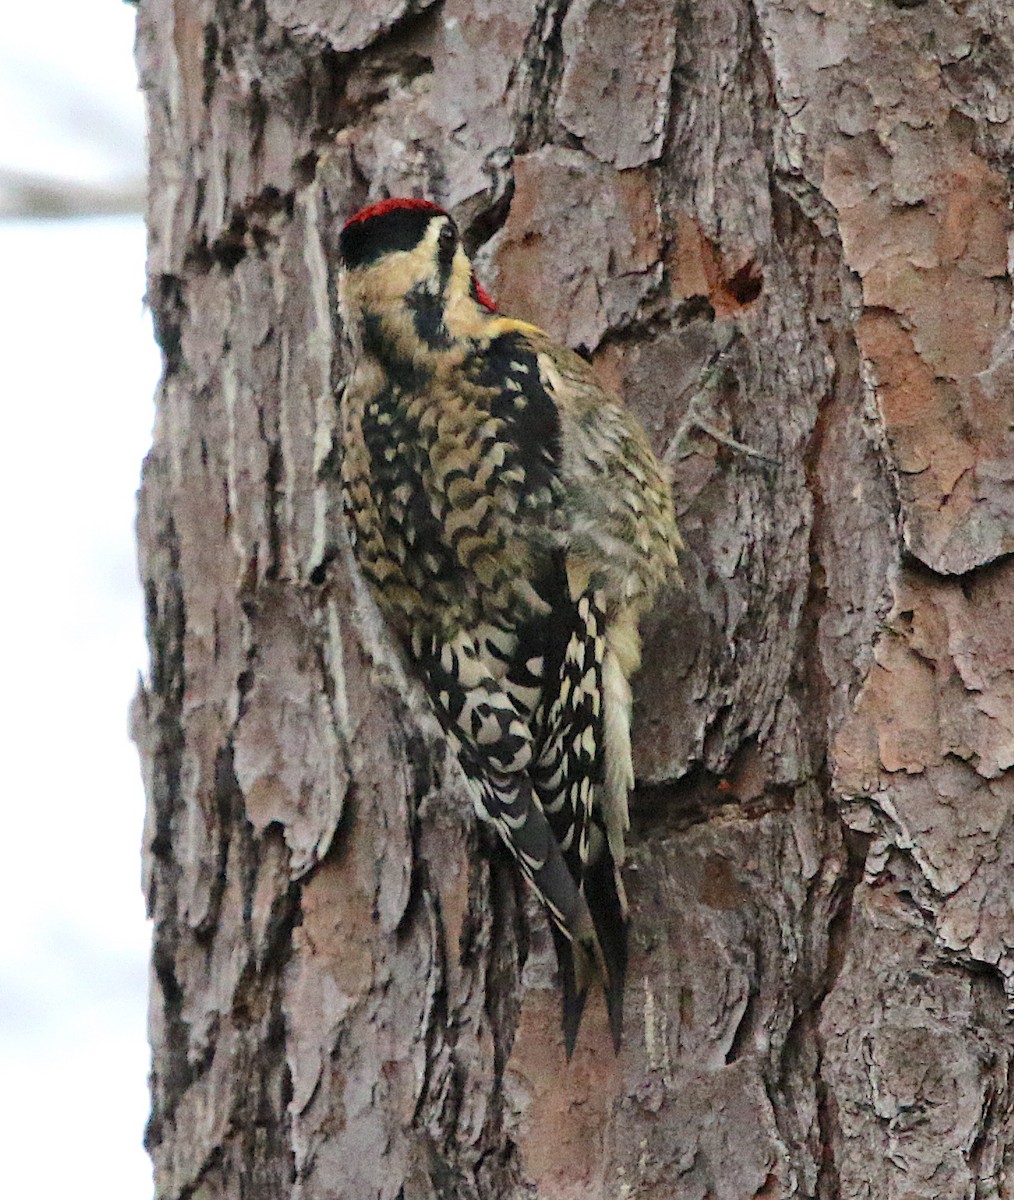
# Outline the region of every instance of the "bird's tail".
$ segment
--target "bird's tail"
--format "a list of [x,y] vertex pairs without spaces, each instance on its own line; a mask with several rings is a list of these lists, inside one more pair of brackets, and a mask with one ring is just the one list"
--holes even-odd
[[583,882],[579,887],[543,811],[525,775],[506,778],[489,777],[483,781],[483,814],[495,814],[494,823],[549,915],[558,960],[562,995],[562,1026],[568,1059],[572,1056],[589,989],[598,980],[604,988],[614,1047],[619,1050],[622,1035],[623,993],[627,963],[626,907],[613,859],[600,829],[595,840],[597,852],[583,871]]
[[622,1041],[624,991],[628,957],[626,907],[619,889],[612,861],[607,853],[587,869],[580,895],[582,903],[574,922],[564,929],[554,920],[551,925],[558,962],[561,989],[563,1034],[568,1059],[572,1057],[589,989],[593,983],[600,982],[604,990],[610,1028],[615,1051],[619,1052]]
[[[561,991],[561,1021],[566,1054],[569,1061],[573,1054],[590,984],[589,973],[598,974],[594,961],[595,953],[579,943],[575,943],[552,921],[551,928],[556,951]],[[580,974],[582,983],[577,982]]]
[[606,853],[586,868],[583,885],[583,892],[594,923],[601,966],[601,973],[614,1049],[619,1052],[622,1040],[624,991],[628,960],[628,927],[625,899],[611,855]]

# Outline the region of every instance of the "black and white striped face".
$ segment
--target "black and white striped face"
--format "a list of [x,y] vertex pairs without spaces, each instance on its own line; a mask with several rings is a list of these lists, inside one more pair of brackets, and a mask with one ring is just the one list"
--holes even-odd
[[408,352],[414,340],[434,349],[445,347],[458,332],[454,326],[475,321],[478,312],[491,309],[493,305],[477,285],[470,260],[463,249],[457,228],[448,214],[425,200],[400,199],[384,201],[359,212],[345,225],[339,241],[342,266],[339,281],[339,300],[343,320],[354,342],[368,345],[380,337]]

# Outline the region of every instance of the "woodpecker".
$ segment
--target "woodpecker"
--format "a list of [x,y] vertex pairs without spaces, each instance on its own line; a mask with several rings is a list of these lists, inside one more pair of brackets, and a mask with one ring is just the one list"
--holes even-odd
[[620,1047],[629,914],[621,874],[632,776],[629,678],[640,663],[639,617],[663,582],[675,574],[679,540],[670,490],[640,426],[583,359],[532,325],[500,314],[480,284],[451,216],[427,200],[401,198],[373,204],[350,217],[340,236],[339,311],[353,361],[342,399],[344,504],[360,569],[429,697],[464,772],[477,814],[495,828],[548,913],[558,957],[566,1054],[571,1057],[589,988],[597,980],[604,989],[614,1047]]

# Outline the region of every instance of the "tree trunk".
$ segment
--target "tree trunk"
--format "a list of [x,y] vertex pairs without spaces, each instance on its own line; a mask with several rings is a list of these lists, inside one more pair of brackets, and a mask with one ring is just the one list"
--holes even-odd
[[[1011,333],[1011,173],[1014,168],[1014,19],[1007,1],[617,0],[140,0],[138,54],[150,119],[149,295],[166,361],[138,518],[153,666],[134,709],[149,801],[144,876],[153,923],[151,1148],[160,1198],[669,1200],[1012,1197],[1014,1039],[1006,1005],[1014,993],[1014,796],[1014,337]],[[683,579],[652,615],[636,696],[634,829],[627,878],[633,917],[625,1048],[614,1058],[601,1004],[590,1004],[573,1062],[564,1061],[548,928],[476,820],[457,768],[351,566],[335,483],[343,357],[333,304],[336,230],[367,199],[415,192],[452,208],[501,307],[583,350],[641,417],[671,470],[686,550]]]

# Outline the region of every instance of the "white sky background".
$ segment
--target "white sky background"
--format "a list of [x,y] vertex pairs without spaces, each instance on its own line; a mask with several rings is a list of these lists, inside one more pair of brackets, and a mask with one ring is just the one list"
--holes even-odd
[[[149,444],[158,356],[142,306],[144,230],[140,215],[96,220],[0,220],[0,392],[3,464],[0,474],[0,539],[4,579],[0,592],[0,739],[3,749],[0,897],[0,1191],[6,1198],[148,1200],[152,1178],[141,1140],[147,1109],[146,982],[148,935],[139,883],[143,799],[136,753],[127,738],[127,708],[146,655],[132,535],[139,464]],[[24,174],[117,189],[143,170],[142,111],[132,60],[134,10],[117,0],[51,0],[46,6],[7,5],[0,28],[0,182]]]

